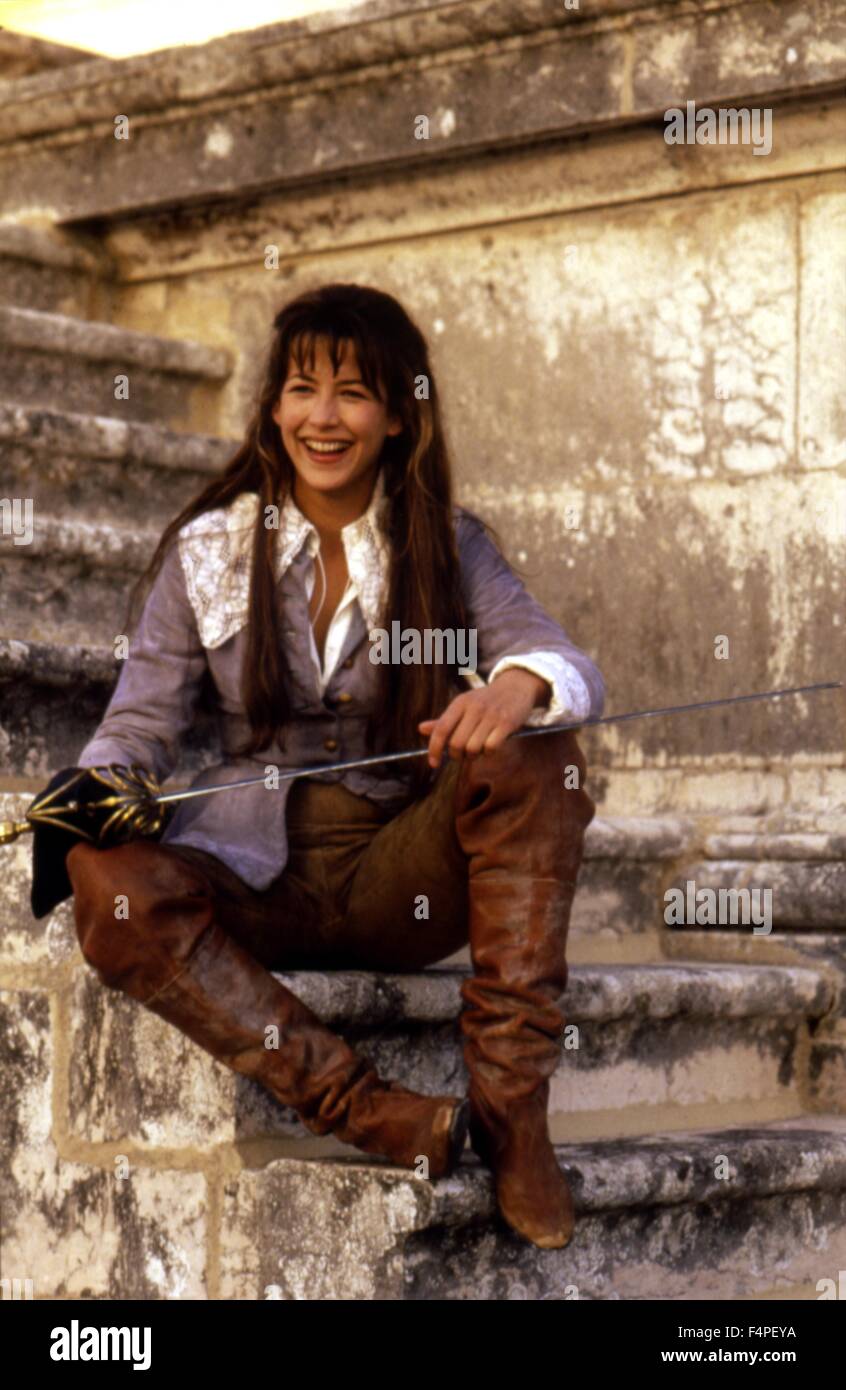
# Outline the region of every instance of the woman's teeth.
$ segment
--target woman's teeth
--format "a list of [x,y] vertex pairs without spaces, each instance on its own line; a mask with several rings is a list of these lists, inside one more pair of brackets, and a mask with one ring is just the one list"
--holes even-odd
[[306,440],[304,442],[309,450],[316,453],[327,454],[337,454],[345,451],[350,447],[349,442],[340,441],[336,442],[324,442],[310,441]]

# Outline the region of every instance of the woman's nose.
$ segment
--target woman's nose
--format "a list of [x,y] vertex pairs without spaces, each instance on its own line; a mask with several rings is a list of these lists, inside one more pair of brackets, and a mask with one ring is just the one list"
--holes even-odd
[[309,417],[312,423],[318,423],[327,425],[336,423],[338,419],[337,403],[334,397],[328,397],[322,400],[318,399],[313,402]]

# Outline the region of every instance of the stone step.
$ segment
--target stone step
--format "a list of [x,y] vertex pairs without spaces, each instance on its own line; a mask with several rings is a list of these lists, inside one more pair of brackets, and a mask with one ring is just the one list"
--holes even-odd
[[746,932],[734,931],[709,931],[700,929],[669,930],[661,940],[666,958],[688,961],[699,960],[717,963],[746,964],[787,964],[828,968],[846,974],[846,933],[841,930],[827,931],[774,931],[766,936],[753,936]]
[[697,960],[708,964],[797,966],[823,970],[835,986],[836,1004],[824,1021],[812,1028],[810,1052],[807,1061],[809,1085],[809,1102],[813,1110],[843,1109],[846,1095],[846,931],[788,931],[753,937],[746,932],[688,930],[667,931],[662,941],[667,959],[689,964]]
[[497,1211],[491,1173],[468,1154],[451,1178],[435,1182],[392,1168],[370,1164],[282,1159],[244,1170],[227,1186],[221,1215],[221,1298],[451,1300],[744,1299],[837,1296],[838,1271],[846,1267],[846,1116],[819,1115],[760,1125],[703,1129],[594,1143],[557,1145],[557,1158],[573,1189],[577,1225],[571,1243],[562,1250],[542,1250],[512,1233]]
[[[677,964],[572,968],[562,1006],[566,1023],[559,1065],[550,1082],[549,1120],[552,1139],[592,1139],[718,1124],[767,1121],[799,1115],[815,1098],[808,1074],[812,1031],[838,1005],[840,990],[824,971],[798,967]],[[145,1147],[155,1132],[161,1144],[205,1149],[218,1143],[284,1139],[310,1142],[295,1112],[279,1105],[261,1085],[232,1073],[159,1018],[118,993],[105,990],[93,972],[77,964],[65,1038],[70,1059],[68,1133],[91,1143],[125,1142]],[[357,1049],[370,1055],[382,1075],[425,1093],[461,1094],[469,1082],[462,1054],[460,985],[468,972],[438,967],[413,975],[339,971],[280,974],[282,982]],[[830,1056],[828,1094],[840,1099],[831,1108],[846,1110],[842,1040],[840,1053]],[[140,1082],[130,1090],[113,1086],[114,1070],[128,1065]],[[28,883],[26,850],[16,864],[22,885]],[[45,924],[32,923],[34,940]],[[68,958],[79,960],[71,939]],[[27,930],[19,910],[16,928]],[[58,940],[45,929],[55,953]]]
[[[815,937],[816,955],[720,962],[680,959],[639,965],[573,964],[580,936],[575,920],[571,925],[569,984],[561,1002],[566,1023],[560,1064],[552,1086],[550,1109],[586,1131],[650,1126],[650,1116],[671,1114],[676,1128],[691,1107],[716,1106],[720,1111],[761,1106],[771,1113],[795,1113],[804,1099],[815,1108],[846,1106],[846,1031],[843,1024],[846,972],[826,946],[831,936]],[[262,1088],[237,1078],[158,1019],[101,987],[79,958],[71,900],[37,923],[30,914],[31,838],[27,833],[3,850],[7,889],[0,905],[0,968],[22,957],[29,966],[78,962],[76,981],[78,1049],[97,1046],[109,1035],[115,1046],[168,1058],[162,1077],[171,1122],[205,1136],[206,1124],[199,1122],[195,1095],[215,1094],[213,1131],[230,1123],[234,1091],[244,1097],[239,1123],[246,1125],[243,1136],[305,1133],[290,1112],[281,1111]],[[470,966],[451,959],[416,975],[338,971],[282,973],[279,978],[331,1026],[376,1055],[380,1068],[415,1088],[447,1091],[466,1082],[458,1020],[462,1005],[460,986]],[[22,820],[33,793],[0,791],[0,819]],[[108,1096],[94,1094],[84,1108],[108,1111]],[[150,1076],[150,1105],[155,1111],[157,1084]],[[177,1095],[170,1088],[175,1074],[185,1079]]]
[[149,527],[158,526],[159,532],[213,476],[222,472],[238,443],[211,435],[178,432],[161,425],[109,416],[86,415],[60,409],[0,401],[0,471],[6,496],[31,499],[34,515],[55,513],[60,498],[62,518],[137,528],[140,522]]
[[[687,862],[683,872],[666,885],[677,892],[682,923],[668,925],[672,931],[705,926],[714,931],[739,931],[765,936],[774,929],[846,931],[846,860],[832,857],[801,860],[794,853],[801,842],[795,837],[786,837],[788,854],[783,860],[758,856],[746,859],[717,858]],[[766,836],[769,851],[779,854],[779,837]],[[718,849],[721,837],[712,837],[711,843]],[[842,847],[842,836],[834,835],[834,843]],[[818,855],[822,853],[822,844],[816,845]]]
[[[164,1033],[134,1039],[126,1027],[119,1043],[109,1026],[98,1048],[95,1034],[103,1012],[94,1010],[81,1051],[78,1036],[87,990],[51,1000],[41,988],[0,990],[0,1036],[5,1070],[4,1131],[15,1135],[15,1161],[0,1174],[4,1211],[4,1267],[10,1271],[38,1269],[38,1297],[207,1297],[201,1253],[210,1240],[221,1279],[214,1296],[245,1298],[663,1298],[822,1297],[846,1265],[846,1115],[825,1112],[766,1122],[659,1129],[650,1134],[558,1143],[557,1157],[573,1188],[578,1228],[563,1251],[541,1251],[510,1233],[496,1211],[492,1177],[468,1149],[452,1177],[435,1182],[348,1149],[345,1158],[307,1159],[243,1136],[252,1105],[246,1091],[229,1101],[229,1126],[209,1138],[221,1144],[222,1169],[180,1124],[179,1101],[184,1090],[207,1127],[214,1130],[216,1097],[184,1056],[160,1047]],[[97,1089],[109,1107],[81,1137],[65,1123]],[[16,966],[33,962],[25,942],[11,943],[3,932],[0,951],[12,953]],[[117,1157],[128,1167],[130,1201],[114,1198]],[[86,1260],[71,1255],[65,1237],[69,1210]],[[45,958],[56,966],[63,955],[58,931],[47,937]],[[115,1262],[127,1245],[150,1258]],[[51,1097],[61,1106],[51,1125]],[[104,1131],[118,1135],[117,1142],[103,1143]]]
[[[2,398],[8,401],[158,423],[191,431],[214,417],[217,389],[233,370],[230,352],[191,341],[173,340],[61,314],[0,305],[0,348],[3,354]],[[128,399],[115,398],[117,375],[128,377]]]
[[819,816],[788,808],[782,811],[762,816],[733,816],[721,818],[719,828],[706,835],[703,841],[704,856],[710,859],[731,860],[828,860],[846,857],[846,816],[833,810],[825,815],[825,825],[821,827]]
[[[64,1124],[67,1070],[68,1003],[35,988],[0,991],[0,1036],[4,1053],[4,1132],[15,1135],[15,1161],[0,1174],[4,1213],[4,1269],[38,1274],[36,1297],[164,1298],[421,1299],[783,1298],[836,1296],[838,1272],[846,1267],[846,1116],[826,1113],[744,1124],[557,1145],[557,1158],[573,1189],[577,1224],[572,1242],[562,1251],[542,1251],[511,1233],[496,1210],[492,1176],[468,1149],[452,1177],[435,1182],[351,1150],[343,1160],[282,1156],[277,1145],[231,1142],[209,1157],[182,1143],[173,1096],[163,1116],[147,1115],[143,1146],[133,1140],[136,1107],[149,1099],[149,1074],[167,1065],[154,1048],[116,1053],[109,1037],[83,1061],[89,1073],[76,1078],[77,1093],[105,1069],[120,1141],[102,1147],[95,1133],[79,1143]],[[210,1290],[203,1254],[211,1249],[218,1277]],[[215,1097],[196,1090],[193,1104],[213,1113]],[[126,1184],[115,1184],[118,1157],[127,1172]],[[68,1213],[73,1217],[74,1246],[67,1245]],[[51,1124],[51,1096],[61,1109]]]
[[[39,784],[32,789],[37,791],[59,768],[75,765],[77,756],[100,724],[119,675],[119,664],[110,649],[0,638],[0,777],[28,779]],[[203,768],[221,762],[220,744],[215,720],[201,693],[194,724],[181,743],[181,777],[168,781],[168,789],[175,790]]]
[[88,238],[53,227],[21,224],[0,220],[0,303],[84,318],[95,317],[103,302],[98,288],[111,282],[114,268],[101,245]]
[[18,528],[17,535],[4,537],[0,549],[0,586],[4,599],[2,636],[6,639],[111,648],[123,622],[129,591],[150,561],[161,534],[161,528],[147,528],[86,520],[32,508],[29,529]]

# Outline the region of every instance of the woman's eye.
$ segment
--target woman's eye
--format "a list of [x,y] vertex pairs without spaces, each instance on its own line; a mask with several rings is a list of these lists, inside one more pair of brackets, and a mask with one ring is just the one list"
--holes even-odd
[[[359,391],[351,390],[346,390],[341,394],[349,395],[357,399],[367,400],[366,394]],[[294,392],[307,391],[311,389],[308,385],[292,385],[289,389],[292,393]]]

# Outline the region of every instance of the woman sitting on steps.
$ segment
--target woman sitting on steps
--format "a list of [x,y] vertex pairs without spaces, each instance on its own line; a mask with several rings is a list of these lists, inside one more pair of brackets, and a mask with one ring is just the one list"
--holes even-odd
[[[345,761],[428,743],[429,756],[183,800],[159,838],[98,845],[57,840],[49,881],[43,873],[46,828],[39,829],[42,876],[32,887],[37,917],[73,892],[79,946],[104,983],[137,999],[233,1070],[259,1081],[318,1135],[328,1134],[408,1168],[426,1156],[431,1179],[450,1173],[469,1133],[472,1147],[494,1174],[499,1209],[511,1228],[540,1247],[566,1246],[573,1232],[573,1202],[547,1132],[548,1083],[559,1059],[563,1018],[557,1002],[567,982],[566,937],[586,829],[596,808],[584,788],[585,762],[572,729],[524,740],[508,737],[528,724],[574,723],[602,714],[605,687],[595,664],[529,594],[479,520],[451,500],[453,480],[426,340],[394,297],[373,289],[342,283],[301,294],[278,313],[257,409],[233,461],[165,529],[146,576],[151,587],[105,718],[78,758],[78,768],[138,764],[164,782],[176,765],[180,738],[192,723],[203,675],[211,671],[225,762],[198,775],[192,787],[219,785],[263,772]],[[419,971],[469,943],[473,971],[462,983],[461,1025],[469,1098],[420,1095],[380,1076],[369,1058],[348,1046],[270,972],[309,969]],[[372,632],[401,630],[475,633],[478,671],[445,662],[410,664],[371,661]],[[115,920],[118,894],[128,898],[128,916]]]

